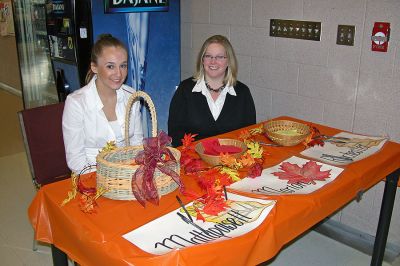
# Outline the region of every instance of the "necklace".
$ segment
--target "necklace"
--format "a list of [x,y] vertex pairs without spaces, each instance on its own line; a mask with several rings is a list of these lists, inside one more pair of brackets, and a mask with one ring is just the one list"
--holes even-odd
[[213,89],[208,83],[209,82],[205,82],[207,88],[210,92],[214,92],[216,93],[220,92],[225,88],[225,84],[224,84],[218,88],[217,89]]

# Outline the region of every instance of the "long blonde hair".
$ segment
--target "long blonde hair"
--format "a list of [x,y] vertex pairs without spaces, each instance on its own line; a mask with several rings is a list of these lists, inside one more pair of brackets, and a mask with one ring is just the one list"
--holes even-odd
[[[97,41],[95,43],[92,48],[90,62],[96,64],[98,63],[98,59],[101,55],[103,51],[104,48],[109,47],[119,47],[123,48],[126,52],[128,55],[128,51],[125,45],[118,39],[114,37],[110,34],[100,34]],[[95,74],[92,70],[90,64],[89,67],[87,74],[86,73],[85,83],[88,84]]]
[[228,63],[228,67],[227,67],[224,79],[224,84],[229,85],[227,86],[232,86],[236,85],[237,79],[238,65],[235,53],[233,48],[231,44],[228,39],[224,36],[220,35],[215,35],[208,38],[203,44],[198,54],[196,62],[196,70],[194,74],[194,81],[198,81],[204,77],[204,73],[203,58],[209,45],[213,43],[217,43],[223,46],[225,50]]

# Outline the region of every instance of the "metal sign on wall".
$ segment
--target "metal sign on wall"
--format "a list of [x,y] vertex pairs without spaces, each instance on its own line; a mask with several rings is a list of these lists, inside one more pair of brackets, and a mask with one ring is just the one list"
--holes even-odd
[[168,11],[169,5],[169,0],[104,0],[104,13],[122,13],[141,12],[164,11]]

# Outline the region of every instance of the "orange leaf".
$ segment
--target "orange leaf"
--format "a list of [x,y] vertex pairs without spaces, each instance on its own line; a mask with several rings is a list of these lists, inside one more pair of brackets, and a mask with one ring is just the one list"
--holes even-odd
[[246,153],[241,156],[240,161],[241,162],[243,166],[250,166],[254,164],[255,162],[254,158],[248,153]]
[[239,139],[245,140],[251,138],[252,136],[249,131],[249,130],[246,129],[241,131],[240,130]]
[[226,165],[224,166],[232,167],[236,165],[237,163],[236,158],[229,154],[224,154],[222,153],[220,157],[221,164]]
[[195,139],[195,137],[199,134],[190,134],[192,133],[186,134],[185,132],[184,137],[185,138],[181,139],[181,140],[184,147],[189,147]]

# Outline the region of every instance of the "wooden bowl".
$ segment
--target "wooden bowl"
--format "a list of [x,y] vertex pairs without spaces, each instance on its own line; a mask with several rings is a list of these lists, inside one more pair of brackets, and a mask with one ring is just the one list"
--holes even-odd
[[[204,148],[201,142],[198,142],[195,146],[195,150],[199,155],[202,160],[212,166],[219,165],[220,163],[220,156],[218,155],[209,155],[204,153]],[[244,142],[234,139],[218,139],[219,143],[222,145],[233,145],[233,146],[241,148],[243,150],[240,152],[231,154],[229,154],[238,159],[243,153],[247,151],[247,147]]]
[[280,145],[285,146],[294,146],[304,141],[306,137],[310,134],[310,126],[300,123],[288,120],[273,120],[265,123],[264,127],[267,137],[271,139],[274,142]]

